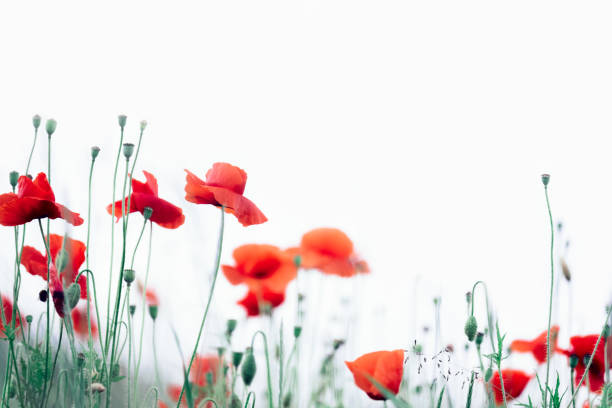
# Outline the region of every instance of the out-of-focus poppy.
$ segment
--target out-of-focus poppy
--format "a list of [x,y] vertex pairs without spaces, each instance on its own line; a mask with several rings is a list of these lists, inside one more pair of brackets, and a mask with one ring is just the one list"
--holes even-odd
[[240,223],[244,226],[264,223],[268,220],[263,213],[249,200],[243,196],[247,179],[247,175],[245,171],[235,166],[225,163],[214,163],[212,168],[206,174],[206,182],[200,179],[188,170],[184,170],[187,172],[185,189],[186,193],[186,200],[198,204],[211,204],[219,207],[223,206],[226,212],[234,214]]
[[258,293],[250,291],[247,294],[244,298],[237,302],[239,305],[243,306],[249,317],[260,315],[265,308],[268,307],[272,309],[278,306],[284,302],[285,296],[284,292],[276,293],[268,290],[264,288],[262,292]]
[[[148,287],[147,287],[146,291],[145,298],[147,305],[151,306],[156,305],[154,306],[159,306],[159,299],[156,293],[152,288]],[[139,281],[137,281],[137,285],[138,291],[142,297],[144,290],[144,285]]]
[[[588,377],[582,382],[582,386],[588,384],[591,391],[597,393],[601,393],[605,380],[605,353],[604,351],[605,343],[603,336],[595,352],[595,345],[599,336],[598,333],[584,336],[574,336],[570,338],[570,350],[560,350],[569,357],[575,356],[577,359],[577,364],[575,370],[575,385],[577,386],[584,374],[589,360],[593,354],[593,360],[588,372]],[[608,347],[608,365],[612,367],[612,348]],[[612,341],[612,337],[608,337],[608,341]]]
[[[157,179],[150,173],[143,170],[146,180],[144,183],[132,178],[132,193],[129,200],[129,213],[138,212],[144,215],[145,207],[153,209],[150,220],[165,228],[172,229],[177,228],[183,224],[185,220],[182,209],[159,197]],[[122,200],[115,202],[115,214],[117,221],[121,218],[123,207],[128,208],[128,196]],[[112,204],[107,206],[107,212],[112,215]]]
[[[534,339],[532,340],[514,340],[510,345],[511,350],[514,352],[530,352],[539,363],[542,363],[546,362],[547,350],[547,341],[548,331],[546,330]],[[555,325],[550,328],[551,338],[551,353],[554,353],[557,349],[557,343],[559,328],[559,326]]]
[[277,247],[271,245],[257,244],[248,244],[239,247],[234,250],[233,255],[235,262],[235,266],[223,265],[223,271],[229,282],[233,285],[245,283],[254,294],[261,294],[265,290],[276,293],[284,293],[287,286],[297,275],[297,268],[291,256]]
[[25,176],[19,177],[17,194],[13,193],[8,193],[0,195],[0,224],[6,226],[15,226],[24,224],[35,219],[49,218],[52,219],[61,218],[76,226],[81,225],[84,221],[78,214],[71,211],[64,206],[55,202],[55,197],[53,192],[44,173],[39,173],[33,181],[29,178]]
[[369,397],[375,400],[386,400],[384,395],[375,384],[371,382],[370,378],[372,378],[392,394],[398,394],[403,376],[404,350],[395,350],[393,351],[379,351],[365,354],[358,358],[352,362],[345,362],[354,377],[355,384],[361,389],[366,392]]
[[[520,396],[533,376],[529,375],[522,371],[513,369],[504,369],[502,372],[506,401],[514,400]],[[493,390],[496,406],[504,403],[504,394],[502,390],[499,371],[495,371],[490,381],[491,386]]]
[[[61,317],[65,317],[63,307],[64,303],[63,284],[59,277],[61,277],[67,286],[75,280],[79,270],[85,259],[85,246],[83,242],[67,238],[65,242],[63,237],[55,234],[50,234],[49,239],[49,250],[51,254],[51,261],[49,265],[49,280],[52,296],[56,310]],[[21,258],[21,263],[29,273],[36,276],[40,276],[43,280],[47,281],[47,255],[30,246],[24,246]],[[56,260],[62,248],[62,246],[68,255],[64,262],[66,262],[60,276],[56,268]],[[78,281],[81,291],[79,296],[83,299],[87,299],[87,285],[85,275],[81,275]]]
[[[87,318],[87,304],[75,307],[72,311],[71,315],[73,324],[74,332],[82,338],[88,337],[89,333]],[[90,308],[90,316],[92,336],[95,337],[97,334],[98,329],[93,315],[96,311],[92,308]]]
[[287,253],[300,256],[300,265],[305,268],[309,269],[311,268],[318,269],[327,274],[337,275],[343,277],[350,277],[360,273],[369,273],[369,265],[355,254],[353,244],[346,234],[338,229],[334,228],[318,228],[304,234],[299,248],[290,248]]
[[[1,301],[2,299],[2,307],[4,316],[4,320],[6,321],[8,326],[10,327],[12,321],[13,305],[11,301],[8,297],[2,296]],[[15,319],[15,328],[18,329],[21,327],[21,322],[17,308],[14,309],[16,314]],[[0,338],[7,338],[5,331],[4,325],[1,318],[0,321]]]
[[[200,388],[194,389],[193,387],[191,391],[195,391],[194,400],[196,406],[207,397],[207,395],[205,387],[214,386],[222,371],[222,360],[216,355],[201,355],[197,354],[192,366],[189,377],[190,382]],[[175,385],[171,385],[167,387],[167,392],[171,400],[178,401],[183,386]],[[181,401],[181,406],[187,406],[187,401],[185,393]],[[215,405],[207,402],[206,407],[211,408]],[[212,378],[212,383],[207,382]]]

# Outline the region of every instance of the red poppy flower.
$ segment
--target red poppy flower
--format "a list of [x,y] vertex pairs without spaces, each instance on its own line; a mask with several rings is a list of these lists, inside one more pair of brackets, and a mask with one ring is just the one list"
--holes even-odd
[[[520,370],[508,369],[504,369],[502,372],[502,378],[503,378],[506,401],[510,401],[519,397],[533,376],[531,376]],[[499,371],[495,371],[490,381],[494,394],[495,403],[498,405],[503,404],[504,400],[500,380]]]
[[[147,305],[151,306],[154,305],[158,306],[159,304],[159,299],[155,291],[149,287],[147,287],[146,291],[145,298]],[[142,297],[143,294],[144,288],[143,284],[139,281],[137,281],[137,285],[138,291]]]
[[[177,228],[183,224],[185,220],[182,209],[160,198],[158,194],[158,187],[156,178],[149,172],[143,171],[146,179],[145,183],[132,178],[132,192],[129,202],[129,213],[138,212],[143,213],[146,207],[150,207],[153,211],[150,220],[165,228],[172,229]],[[128,197],[123,200],[115,201],[115,215],[118,221],[122,215],[122,207],[128,208]],[[107,205],[108,214],[112,214],[112,205]]]
[[395,350],[393,351],[381,351],[365,354],[352,362],[345,362],[354,377],[355,384],[361,389],[366,392],[369,397],[375,400],[386,400],[384,395],[375,384],[370,381],[370,377],[375,380],[387,390],[396,395],[399,391],[403,375],[404,350]]
[[346,234],[338,229],[332,228],[318,228],[304,234],[299,248],[292,248],[287,251],[293,255],[300,255],[300,265],[307,269],[318,269],[325,273],[345,277],[351,277],[358,273],[369,273],[369,268],[366,262],[361,259],[354,253],[353,244]]
[[[73,309],[71,314],[72,318],[73,326],[75,333],[81,337],[84,338],[88,337],[89,333],[88,325],[87,320],[87,305],[82,305],[84,306],[79,306]],[[97,325],[93,315],[95,312],[93,308],[90,308],[91,329],[93,338],[97,335]]]
[[[535,359],[540,363],[546,362],[547,350],[547,341],[548,331],[545,331],[533,340],[514,340],[510,346],[511,350],[515,352],[528,352],[532,353]],[[557,349],[557,343],[559,328],[560,327],[556,325],[551,327],[551,353],[554,353]]]
[[197,204],[211,204],[219,207],[223,206],[226,212],[235,215],[240,223],[244,226],[264,223],[268,220],[263,213],[249,200],[243,196],[247,179],[247,175],[245,171],[235,166],[225,163],[214,163],[212,168],[206,174],[206,182],[200,179],[188,170],[186,178],[187,183],[185,187],[186,195],[186,200]]
[[78,214],[71,211],[62,205],[55,202],[55,197],[53,192],[44,173],[39,173],[34,181],[25,176],[19,177],[17,194],[13,193],[8,193],[0,195],[0,224],[6,226],[15,226],[24,224],[35,219],[48,218],[52,219],[61,218],[76,226],[83,224],[83,220]]
[[233,285],[245,283],[251,291],[258,295],[265,291],[277,293],[284,293],[287,286],[297,275],[297,268],[291,256],[277,247],[272,245],[256,244],[249,244],[238,247],[234,250],[233,255],[236,265],[234,266],[223,265],[223,271],[229,282]]
[[[12,303],[8,297],[2,296],[1,301],[2,299],[2,305],[4,316],[4,320],[5,320],[10,327],[12,320],[13,307]],[[15,327],[16,329],[21,327],[21,323],[18,310],[15,310],[16,315],[15,320]],[[5,328],[0,318],[0,338],[6,338]]]
[[[64,244],[64,237],[54,234],[50,234],[49,239],[49,248],[51,255],[51,261],[49,265],[49,277],[51,292],[56,310],[61,317],[64,317],[63,307],[64,303],[62,279],[67,286],[74,282],[79,270],[85,259],[85,246],[83,242],[67,238]],[[47,281],[47,256],[30,246],[24,246],[21,258],[21,263],[29,273],[36,276],[40,276],[43,280]],[[56,259],[63,246],[68,254],[67,263],[60,276],[55,265]],[[87,298],[87,284],[85,275],[81,275],[78,281],[81,291],[80,296],[83,300]]]
[[278,293],[272,292],[265,288],[262,292],[258,294],[250,290],[245,297],[237,303],[245,308],[248,317],[257,316],[261,314],[260,306],[267,306],[273,308],[277,307],[284,302],[285,298],[284,292]]
[[[605,354],[604,350],[605,344],[603,337],[594,353],[595,345],[599,336],[598,334],[594,334],[583,336],[574,336],[570,338],[570,349],[562,352],[568,356],[577,356],[578,360],[575,370],[575,384],[577,386],[585,372],[586,366],[592,354],[594,354],[593,360],[589,369],[588,376],[588,384],[591,391],[597,393],[601,393],[605,380]],[[609,364],[612,368],[612,350],[609,346],[608,355]],[[581,385],[587,384],[587,379],[585,379]],[[612,341],[610,337],[608,341]]]
[[[222,367],[222,360],[216,355],[200,355],[198,354],[193,363],[189,378],[190,378],[190,382],[199,387],[195,400],[195,405],[198,406],[199,402],[208,397],[203,388],[209,385],[214,386],[221,371]],[[183,386],[175,385],[171,385],[166,389],[171,400],[178,401]],[[181,406],[187,406],[187,401],[184,393],[181,402]],[[208,384],[207,376],[212,376],[213,384]],[[207,408],[213,408],[212,404],[205,404]]]

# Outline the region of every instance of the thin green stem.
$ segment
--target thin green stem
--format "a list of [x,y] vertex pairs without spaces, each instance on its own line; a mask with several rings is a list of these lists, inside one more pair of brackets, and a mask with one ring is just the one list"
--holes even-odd
[[41,235],[44,243],[47,256],[47,274],[46,278],[47,286],[46,317],[46,326],[45,349],[45,373],[42,396],[41,403],[41,408],[44,403],[47,386],[49,363],[49,356],[50,334],[50,300],[52,296],[50,292],[50,268],[51,256],[47,240],[44,234],[42,223],[40,219],[38,219],[38,223],[40,230]]
[[267,337],[263,331],[259,330],[253,334],[251,343],[251,347],[254,351],[254,343],[256,338],[259,333],[263,339],[264,345],[264,351],[266,360],[267,374],[267,378],[268,398],[269,408],[274,408],[273,400],[273,396],[271,376],[270,363]]
[[[57,363],[58,357],[61,349],[61,345],[63,337],[64,325],[60,323],[60,331],[58,343],[58,347],[55,354],[51,373],[51,377],[49,387],[49,391],[50,391],[46,398],[45,403],[46,406],[48,404],[48,400],[51,394],[51,391],[53,383],[53,374],[55,370]],[[58,389],[59,387],[59,374],[58,376]],[[60,374],[61,376],[61,371]]]
[[157,384],[157,385],[161,387],[161,382],[159,374],[158,360],[157,358],[156,337],[156,322],[157,321],[153,320],[152,335],[153,354],[154,362],[155,373]]
[[36,144],[37,140],[38,128],[35,128],[34,139],[31,150],[29,156],[25,172],[26,177],[29,171],[31,161]]
[[216,257],[215,266],[211,288],[208,298],[203,317],[200,327],[195,346],[185,375],[186,375],[177,404],[177,408],[179,408],[182,397],[185,391],[185,388],[193,362],[195,359],[206,320],[207,316],[213,297],[216,283],[219,271],[223,240],[224,228],[224,219],[225,209],[222,205],[221,209],[221,219],[219,233],[218,245]]
[[132,407],[131,406],[131,373],[132,351],[132,323],[131,314],[129,310],[130,300],[130,292],[131,286],[132,285],[128,284],[126,290],[126,300],[128,307],[128,364],[127,381],[128,399],[127,397],[128,403],[128,408]]
[[551,233],[550,254],[550,266],[551,270],[550,281],[550,292],[548,318],[546,349],[546,374],[545,385],[544,408],[546,408],[548,399],[548,390],[550,366],[551,346],[551,329],[552,309],[553,301],[554,279],[554,259],[553,255],[554,243],[554,230],[552,214],[549,199],[547,185],[545,185],[544,189],[549,217]]
[[[145,318],[146,304],[146,295],[149,273],[150,269],[150,265],[152,250],[152,237],[153,225],[151,221],[150,225],[148,250],[145,277],[143,288],[141,307],[141,317],[140,336],[139,343],[138,360],[136,365],[135,378],[135,387],[138,382],[138,376],[141,362]],[[133,267],[133,259],[132,261],[132,269]],[[161,382],[159,385],[161,386]],[[141,235],[142,237],[142,230]]]

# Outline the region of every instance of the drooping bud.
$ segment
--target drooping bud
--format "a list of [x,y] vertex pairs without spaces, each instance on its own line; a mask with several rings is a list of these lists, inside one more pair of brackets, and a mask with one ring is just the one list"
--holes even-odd
[[57,256],[56,255],[55,265],[56,269],[61,274],[68,265],[69,261],[69,255],[66,249],[62,248],[59,252]]
[[128,286],[135,280],[135,271],[132,269],[125,269],[123,274],[123,278],[125,282],[126,282]]
[[256,372],[256,363],[252,348],[246,348],[246,353],[242,364],[241,373],[242,379],[246,386],[249,386],[252,382],[255,376]]
[[345,344],[345,340],[343,339],[335,339],[333,342],[333,348],[334,350],[338,350],[341,346]]
[[302,331],[302,327],[300,326],[295,326],[294,329],[294,338],[296,338],[296,339],[300,337]]
[[153,209],[152,208],[147,206],[148,207],[145,207],[143,211],[143,215],[145,219],[145,220],[149,220],[151,218],[153,211]]
[[127,116],[122,114],[118,116],[118,122],[121,129],[123,130],[126,124],[127,118]]
[[152,320],[156,320],[156,319],[158,315],[158,305],[149,305],[149,309],[148,307],[150,318],[151,316]]
[[19,175],[20,174],[16,171],[11,171],[9,174],[9,181],[14,191],[18,183]]
[[578,357],[576,354],[572,354],[569,358],[569,363],[570,367],[572,370],[575,369],[578,363]]
[[233,319],[228,319],[226,325],[226,335],[230,338],[237,326],[237,320]]
[[101,383],[97,382],[91,384],[91,391],[95,393],[101,393],[105,391],[106,391],[106,389],[104,385]]
[[57,121],[54,119],[48,119],[46,122],[46,130],[47,134],[49,137],[56,131],[57,125]]
[[68,301],[67,304],[69,308],[69,310],[71,310],[76,306],[79,301],[81,293],[80,285],[76,283],[72,283],[68,288],[65,293],[66,293],[65,297]]
[[550,179],[550,175],[548,174],[542,174],[541,177],[542,182],[544,186],[547,186],[549,183]]
[[131,316],[134,316],[136,308],[136,305],[130,305],[129,308],[129,312]]
[[233,352],[232,355],[232,363],[234,367],[238,367],[240,364],[242,360],[243,354],[242,352]]
[[91,155],[92,161],[96,159],[100,151],[100,148],[98,146],[95,146],[91,147]]
[[41,123],[41,119],[40,115],[36,114],[37,115],[34,115],[32,119],[32,124],[37,131]]
[[483,341],[484,337],[484,333],[482,332],[478,332],[476,335],[475,340],[475,344],[479,349]]
[[464,327],[464,331],[469,341],[473,341],[476,335],[477,329],[477,323],[476,319],[472,314],[467,320]]
[[123,154],[125,158],[129,160],[129,159],[132,155],[134,150],[134,144],[130,143],[124,143],[123,146]]
[[140,128],[141,132],[145,130],[147,126],[147,122],[146,120],[142,120],[141,122],[140,120]]

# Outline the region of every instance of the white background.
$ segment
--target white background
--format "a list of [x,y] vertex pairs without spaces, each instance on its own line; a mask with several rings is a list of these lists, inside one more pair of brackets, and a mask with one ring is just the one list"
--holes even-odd
[[[139,119],[149,120],[138,165],[158,176],[161,196],[183,207],[188,221],[178,231],[155,229],[152,280],[162,300],[161,316],[175,325],[187,350],[192,346],[206,296],[215,251],[218,217],[216,209],[183,202],[184,167],[202,176],[214,161],[226,161],[244,168],[249,176],[245,194],[271,219],[264,225],[245,228],[228,216],[223,261],[231,263],[231,250],[242,243],[265,242],[285,247],[297,244],[303,232],[317,226],[336,226],[347,232],[372,269],[372,275],[356,280],[325,279],[314,283],[310,296],[341,297],[351,293],[354,337],[340,358],[351,359],[367,351],[408,347],[424,325],[433,326],[433,296],[442,296],[442,342],[463,345],[464,295],[478,278],[486,281],[503,330],[510,338],[534,336],[545,329],[549,270],[549,227],[540,173],[551,172],[550,194],[555,221],[563,220],[574,295],[572,332],[586,334],[600,329],[605,304],[610,300],[612,229],[610,118],[612,87],[610,4],[606,2],[434,2],[309,0],[305,1],[121,2],[92,5],[81,2],[24,2],[0,5],[0,175],[15,169],[23,172],[32,137],[30,118],[36,113],[59,120],[53,140],[53,185],[58,201],[85,215],[89,146],[102,147],[95,173],[92,263],[103,294],[108,270],[109,217],[103,209],[111,200],[112,168],[118,142],[117,113],[128,114],[127,141],[136,141]],[[243,318],[243,311],[234,304],[244,292],[221,279],[208,331],[220,333],[227,317]],[[337,334],[331,320],[339,313],[335,305],[320,308],[321,345]],[[3,291],[10,285],[12,229],[5,229],[1,281]],[[567,343],[569,290],[563,282],[559,298],[562,345]],[[46,170],[46,136],[38,139],[33,172]],[[166,329],[167,355],[178,380],[180,365]],[[43,283],[29,276],[23,284],[34,295]],[[279,313],[288,324],[294,316],[290,301]],[[260,322],[238,330],[243,343]],[[74,238],[85,239],[85,226],[73,230]],[[133,219],[133,238],[142,219],[137,214]],[[205,341],[211,348],[221,341],[213,336]],[[52,225],[61,234],[64,223],[56,220]],[[41,248],[41,239],[32,233],[31,242]],[[144,270],[144,250],[137,269]]]

